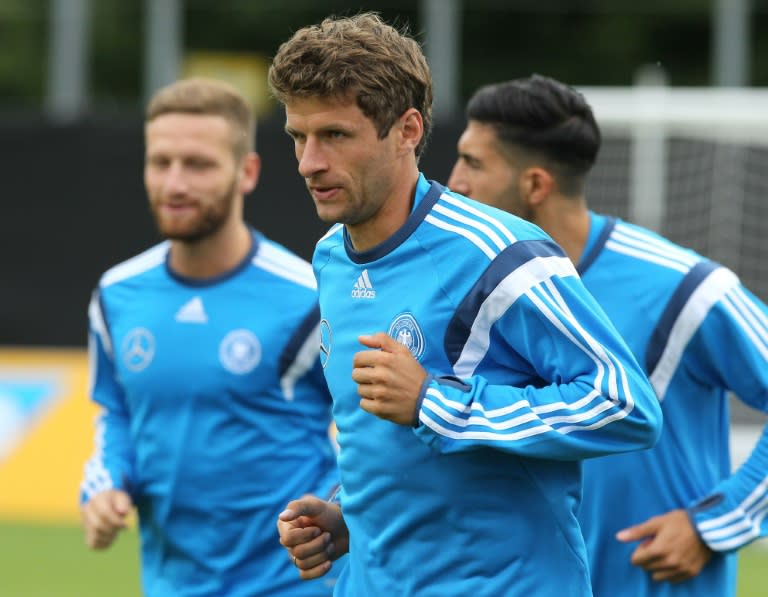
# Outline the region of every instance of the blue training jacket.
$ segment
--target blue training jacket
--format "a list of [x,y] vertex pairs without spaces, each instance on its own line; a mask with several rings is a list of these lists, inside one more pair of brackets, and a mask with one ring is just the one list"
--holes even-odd
[[334,576],[311,582],[301,581],[278,537],[275,521],[287,502],[308,492],[327,496],[338,481],[334,451],[329,441],[330,399],[319,362],[319,314],[311,265],[254,231],[252,251],[242,263],[226,275],[204,281],[185,279],[171,271],[167,263],[170,243],[164,242],[104,273],[89,309],[91,331],[92,399],[103,409],[97,423],[96,451],[87,465],[82,488],[82,501],[107,488],[123,488],[131,494],[138,509],[142,549],[142,581],[145,594],[152,597],[255,597],[259,596],[318,597],[331,594]]
[[[340,448],[341,504],[351,537],[350,555],[337,584],[336,596],[375,597],[558,596],[591,596],[585,546],[576,518],[580,497],[580,458],[651,447],[659,434],[660,410],[650,384],[622,339],[584,286],[563,251],[537,226],[454,193],[420,176],[413,211],[401,229],[377,247],[363,253],[353,250],[343,226],[335,225],[318,244],[313,259],[319,292],[325,373],[332,394]],[[383,331],[407,346],[431,376],[422,391],[416,427],[393,424],[362,411],[351,374],[353,354],[364,349],[357,336]]]
[[[750,458],[732,475],[729,451],[728,390],[752,407],[768,413],[768,308],[741,285],[735,273],[636,225],[591,213],[590,239],[578,268],[585,284],[605,309],[649,375],[662,406],[665,426],[659,441],[651,450],[608,456],[584,462],[584,498],[580,518],[586,535],[596,597],[667,597],[734,596],[736,589],[736,550],[768,532],[768,431],[764,431]],[[654,582],[648,572],[629,563],[637,543],[623,544],[614,539],[617,531],[669,511],[686,507],[703,540],[716,553],[699,576],[682,583]]]

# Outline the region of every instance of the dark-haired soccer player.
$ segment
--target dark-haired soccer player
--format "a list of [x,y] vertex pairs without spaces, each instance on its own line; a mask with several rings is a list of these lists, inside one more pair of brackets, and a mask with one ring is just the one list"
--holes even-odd
[[768,412],[768,310],[731,271],[648,230],[589,210],[584,193],[585,179],[595,161],[602,138],[590,106],[578,91],[550,78],[535,76],[482,87],[469,101],[466,111],[468,124],[458,143],[459,156],[449,182],[450,188],[541,225],[566,251],[589,289],[609,315],[650,377],[662,406],[665,422],[659,443],[652,449],[584,461],[584,496],[579,518],[586,536],[595,595],[599,597],[690,597],[735,595],[735,551],[768,532],[768,438],[765,432],[748,461],[734,474],[730,475],[728,389],[751,406]]

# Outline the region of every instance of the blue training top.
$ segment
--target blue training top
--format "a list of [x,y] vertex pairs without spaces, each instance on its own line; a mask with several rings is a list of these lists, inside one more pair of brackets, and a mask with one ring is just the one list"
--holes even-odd
[[[582,283],[562,250],[538,226],[448,191],[422,177],[418,180],[413,211],[405,224],[391,238],[367,252],[354,251],[342,225],[334,226],[318,244],[313,259],[319,289],[325,373],[334,401],[334,415],[339,431],[342,509],[350,532],[350,554],[335,591],[339,596],[560,596],[591,596],[585,548],[576,517],[580,496],[580,458],[649,447],[659,434],[660,411],[652,389],[630,351]],[[357,336],[383,331],[407,346],[430,375],[422,391],[418,422],[414,428],[385,421],[363,411],[351,376],[353,355],[364,348]]]
[[96,452],[87,465],[82,488],[82,501],[107,488],[122,488],[131,493],[138,510],[141,535],[143,589],[151,597],[191,597],[324,596],[332,593],[333,576],[311,582],[301,581],[278,537],[275,521],[287,502],[309,492],[327,496],[338,481],[334,451],[327,435],[330,418],[330,399],[319,362],[319,314],[311,265],[254,231],[252,251],[240,265],[223,276],[202,281],[182,278],[168,267],[169,242],[162,243],[104,273],[90,305],[93,400],[104,409],[98,421]]
[[[732,552],[768,532],[768,431],[764,432],[749,460],[732,476],[729,452],[729,417],[726,391],[732,391],[752,407],[768,412],[768,308],[741,285],[733,272],[642,228],[612,218],[591,214],[590,238],[578,268],[587,287],[604,308],[646,370],[661,402],[665,425],[659,442],[650,450],[609,456],[584,462],[584,498],[580,517],[586,536],[596,597],[699,597],[703,595],[733,596],[736,590],[736,560]],[[646,571],[631,564],[630,557],[638,543],[623,544],[615,539],[616,532],[668,511],[687,507],[705,544],[717,552],[699,575],[683,583],[654,582]]]

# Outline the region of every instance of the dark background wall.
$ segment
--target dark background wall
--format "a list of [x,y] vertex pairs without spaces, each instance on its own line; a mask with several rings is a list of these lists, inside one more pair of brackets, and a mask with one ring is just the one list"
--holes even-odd
[[[0,151],[2,202],[0,212],[0,345],[84,346],[87,338],[87,303],[102,271],[159,241],[147,205],[142,180],[143,156],[143,127],[140,115],[118,119],[90,119],[66,126],[52,124],[38,117],[0,121]],[[732,146],[712,140],[670,138],[667,145],[666,210],[661,233],[732,268],[762,300],[768,300],[768,202],[768,148]],[[327,226],[318,220],[312,202],[297,171],[291,140],[283,133],[284,116],[278,112],[258,124],[257,145],[263,164],[261,181],[246,201],[246,219],[262,232],[308,259]],[[606,136],[597,163],[588,181],[587,195],[591,208],[629,220],[631,154],[628,136]],[[455,145],[465,122],[461,119],[438,122],[420,165],[427,177],[445,183],[456,156]],[[717,234],[724,209],[733,220],[725,246]]]
[[[87,303],[102,271],[159,241],[147,206],[142,180],[143,154],[142,121],[138,118],[115,121],[91,121],[60,127],[35,119],[0,123],[0,162],[2,166],[2,204],[0,224],[0,344],[67,346],[85,346],[87,335]],[[258,188],[246,199],[246,219],[267,235],[309,259],[316,241],[328,227],[318,220],[310,198],[297,171],[291,141],[283,131],[283,119],[275,117],[260,123],[256,142],[264,164]],[[456,122],[437,127],[421,165],[428,177],[446,182],[455,156],[455,144],[464,122]]]

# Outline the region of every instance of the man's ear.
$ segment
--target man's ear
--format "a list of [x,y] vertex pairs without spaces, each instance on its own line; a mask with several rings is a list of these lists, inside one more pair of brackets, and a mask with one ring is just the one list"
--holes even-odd
[[410,108],[402,114],[397,123],[401,137],[400,142],[401,148],[408,152],[414,151],[423,137],[424,131],[423,118],[419,111],[414,108]]
[[253,191],[257,184],[260,175],[261,165],[260,156],[254,152],[250,152],[241,159],[243,159],[239,176],[239,190],[242,195],[246,195]]
[[534,207],[541,205],[555,190],[555,181],[551,173],[542,167],[532,166],[524,170],[520,177],[523,197],[526,202],[529,206]]

